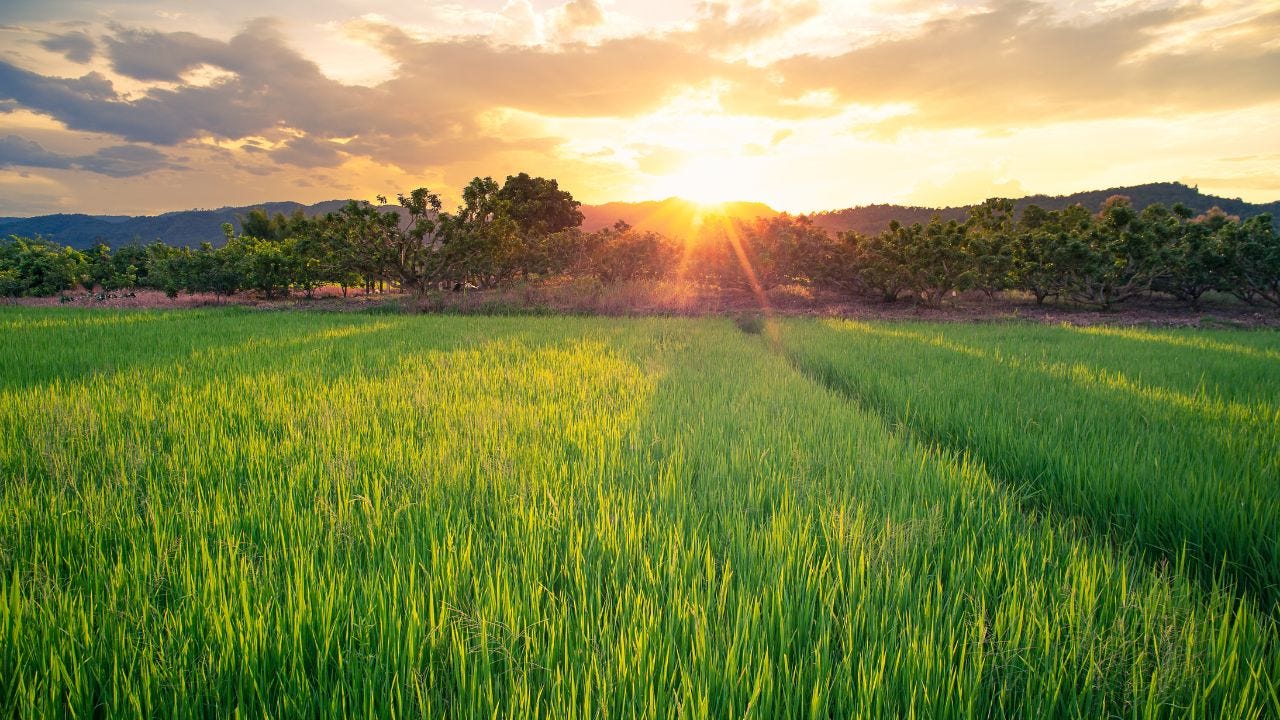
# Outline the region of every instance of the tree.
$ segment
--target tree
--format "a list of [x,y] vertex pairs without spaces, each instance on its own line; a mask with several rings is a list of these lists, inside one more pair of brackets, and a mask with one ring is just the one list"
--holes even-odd
[[142,272],[138,246],[126,246],[114,252],[105,242],[98,241],[87,253],[86,289],[92,290],[96,286],[100,286],[103,290],[110,291],[139,286],[139,274]]
[[391,258],[402,287],[413,288],[421,292],[432,282],[438,281],[442,268],[441,248],[446,239],[439,234],[442,203],[439,197],[425,188],[417,188],[408,195],[398,195],[398,203],[407,213],[406,225],[402,228],[399,224],[392,226],[386,236],[391,242]]
[[17,297],[21,295],[24,287],[23,281],[16,268],[8,267],[0,265],[0,297]]
[[911,287],[925,304],[936,308],[950,291],[964,288],[971,271],[971,262],[964,249],[966,227],[954,220],[945,222],[935,216],[927,226],[913,225],[907,235],[908,244],[906,252],[906,258]]
[[509,202],[493,179],[476,177],[462,190],[463,202],[454,213],[440,213],[439,218],[434,279],[459,281],[472,280],[481,285],[489,285],[514,274],[518,249],[519,225],[511,216]]
[[241,235],[267,240],[282,241],[290,237],[296,236],[304,232],[309,221],[301,210],[297,210],[289,216],[279,213],[269,217],[265,209],[257,208],[249,211],[247,216],[238,218],[241,224]]
[[367,291],[372,291],[377,282],[394,279],[396,273],[392,270],[394,258],[398,255],[392,235],[398,232],[400,219],[396,212],[383,212],[368,201],[349,201],[337,212],[329,215],[325,221],[326,242],[335,254],[334,262],[341,266],[344,276],[358,279]]
[[1201,296],[1207,292],[1221,286],[1226,268],[1226,258],[1223,253],[1223,236],[1233,231],[1238,221],[1221,212],[1211,212],[1190,222],[1185,222],[1191,213],[1183,206],[1175,206],[1171,211],[1160,205],[1151,205],[1142,214],[1162,236],[1166,248],[1162,269],[1152,287],[1187,302],[1194,308],[1198,307]]
[[1222,234],[1225,264],[1223,289],[1252,304],[1268,304],[1280,308],[1280,237],[1273,226],[1271,216],[1267,214],[1253,217],[1241,223],[1228,225]]
[[497,191],[497,199],[504,205],[504,210],[516,224],[522,237],[527,238],[551,234],[580,226],[584,218],[579,209],[581,203],[575,200],[569,192],[560,190],[556,180],[530,176],[522,172],[514,176],[508,176],[502,188]]
[[80,251],[70,247],[64,247],[39,237],[31,238],[11,237],[9,241],[5,242],[0,257],[3,261],[0,270],[7,271],[3,282],[8,295],[49,296],[68,290],[79,284],[89,282],[89,263],[87,257]]
[[176,248],[157,241],[146,246],[143,253],[145,272],[139,274],[144,286],[164,291],[169,297],[175,297],[183,289],[189,289],[193,281],[193,272],[190,266],[191,252],[186,248]]
[[723,288],[767,291],[785,283],[812,284],[825,278],[832,270],[826,266],[827,259],[842,251],[825,230],[815,225],[809,218],[782,215],[771,218],[761,218],[749,223],[727,219],[722,222],[704,225],[703,233],[692,248],[692,264],[695,274],[704,280]]
[[994,297],[995,293],[1013,287],[1015,283],[1015,258],[1014,205],[1012,200],[993,198],[971,209],[969,217],[965,224],[965,241],[964,245],[968,266],[966,281],[968,286],[981,290],[989,297]]
[[229,241],[227,245],[216,249],[209,243],[202,243],[198,251],[184,253],[171,259],[170,264],[183,279],[183,285],[190,292],[208,292],[218,296],[229,297],[247,286],[243,264],[238,242]]
[[[1062,213],[1045,210],[1035,205],[1029,205],[1024,211],[1013,231],[1011,272],[1014,286],[1031,293],[1040,305],[1048,298],[1059,296],[1064,290],[1062,265],[1072,213]],[[1088,214],[1081,206],[1076,206],[1084,215],[1084,221],[1088,222]]]
[[876,235],[872,236],[850,231],[841,236],[848,247],[858,282],[862,289],[875,293],[885,302],[895,302],[911,285],[907,256],[912,244],[910,238],[911,230],[894,220],[887,229]]
[[620,220],[613,226],[587,235],[584,239],[584,254],[581,265],[583,271],[606,283],[625,281],[659,279],[672,270],[678,257],[678,251],[675,245],[659,234],[649,232],[639,233],[626,223]]
[[[313,222],[306,233],[299,238],[297,249],[309,268],[313,268],[322,281],[335,283],[339,285],[345,298],[350,287],[358,286],[365,282],[365,277],[372,277],[375,270],[374,263],[367,262],[346,220],[345,210],[318,218]],[[356,208],[359,213],[358,202]]]
[[1153,227],[1150,218],[1144,219],[1137,214],[1126,196],[1113,196],[1106,201],[1099,213],[1088,222],[1077,227],[1065,244],[1059,266],[1063,273],[1063,284],[1067,295],[1078,302],[1107,309],[1120,302],[1151,290],[1162,269],[1165,234]]

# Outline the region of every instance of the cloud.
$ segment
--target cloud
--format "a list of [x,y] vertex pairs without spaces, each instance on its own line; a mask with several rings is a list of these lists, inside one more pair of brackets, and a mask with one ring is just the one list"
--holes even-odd
[[180,82],[184,72],[205,64],[228,68],[237,63],[229,44],[202,37],[189,32],[162,33],[152,30],[117,27],[115,36],[106,39],[107,55],[115,72],[139,80]]
[[[431,3],[426,17],[459,16],[426,29],[373,17],[333,20],[386,63],[387,72],[361,84],[340,83],[287,41],[280,21],[255,18],[227,37],[109,24],[103,36],[87,28],[45,26],[25,40],[89,66],[69,70],[59,61],[43,67],[18,50],[0,57],[0,115],[15,131],[54,147],[70,147],[24,126],[106,135],[108,148],[86,155],[61,155],[15,136],[0,142],[1,163],[125,176],[178,161],[204,172],[211,156],[232,176],[275,175],[273,182],[298,175],[297,168],[364,168],[365,179],[409,176],[451,179],[474,168],[497,174],[519,161],[562,175],[607,178],[622,192],[708,153],[756,155],[761,163],[830,163],[836,145],[875,155],[947,134],[933,131],[963,128],[958,145],[1032,128],[1074,127],[1079,138],[1091,132],[1080,120],[1137,119],[1188,128],[1187,115],[1255,108],[1272,119],[1280,97],[1280,14],[1180,4],[1132,4],[1104,13],[1066,15],[1054,6],[1030,0],[1001,0],[939,16],[924,5],[833,41],[832,17],[857,18],[862,10],[830,0],[708,0],[684,23],[643,26],[604,0],[505,0],[479,12],[454,3]],[[984,162],[976,145],[943,164],[961,168]],[[917,193],[939,196],[964,187],[917,185]],[[610,159],[592,159],[573,148],[614,150]],[[915,186],[920,178],[903,172],[893,193]],[[1168,176],[1187,173],[1225,174],[1212,168],[1174,168]],[[994,183],[988,176],[967,180],[977,189]]]
[[26,167],[69,170],[76,169],[117,178],[139,176],[159,169],[175,167],[164,154],[152,148],[136,145],[119,145],[102,148],[91,154],[83,155],[66,155],[47,150],[38,143],[11,134],[0,138],[0,167]]
[[0,139],[0,167],[9,167],[18,166],[66,169],[71,167],[71,159],[46,150],[37,143],[14,135],[8,135]]
[[1242,190],[1265,191],[1274,195],[1280,192],[1280,172],[1261,170],[1256,172],[1216,176],[1198,176],[1181,178],[1180,181],[1192,186],[1203,185],[1218,188],[1226,188],[1238,192]]
[[570,0],[563,5],[549,12],[549,22],[556,38],[562,40],[570,40],[581,32],[601,26],[605,23],[605,13],[598,0]]
[[699,5],[700,17],[694,29],[683,37],[684,42],[692,42],[708,50],[732,50],[739,49],[766,38],[782,34],[788,30],[817,16],[823,10],[818,0],[749,0],[745,2],[732,2],[725,0],[706,0]]
[[[1240,107],[1280,97],[1280,48],[1259,41],[1258,32],[1224,31],[1221,42],[1172,52],[1143,52],[1162,27],[1194,18],[1196,11],[1182,6],[1134,12],[1091,24],[1062,21],[1047,6],[1023,0],[1006,0],[986,12],[928,23],[916,35],[886,40],[830,57],[800,55],[760,67],[715,57],[704,49],[738,47],[814,17],[820,8],[814,1],[755,0],[730,4],[722,0],[703,4],[695,28],[552,47],[469,38],[418,39],[383,21],[362,21],[361,33],[399,67],[394,78],[374,86],[348,86],[326,77],[317,65],[286,44],[275,21],[255,20],[226,42],[188,33],[116,27],[104,46],[113,71],[135,80],[160,83],[138,96],[124,96],[99,72],[73,79],[44,76],[0,60],[0,102],[13,101],[61,121],[72,129],[114,134],[128,141],[171,145],[206,136],[228,139],[262,136],[286,127],[313,140],[308,145],[292,141],[280,154],[281,162],[336,163],[341,155],[329,139],[365,137],[365,147],[392,145],[382,137],[438,147],[486,133],[475,118],[500,107],[560,118],[628,117],[654,111],[689,88],[717,86],[723,111],[782,119],[834,117],[850,106],[901,105],[909,110],[879,123],[881,129],[964,127],[999,129],[1038,123]],[[598,0],[571,0],[551,13],[556,23],[587,27],[603,18]],[[503,14],[527,36],[540,21],[527,0],[509,0]],[[188,75],[201,67],[218,70],[211,81],[199,85]],[[822,108],[804,99],[830,98]],[[1280,20],[1262,18],[1263,30]]]
[[0,99],[9,99],[61,121],[71,129],[114,134],[127,140],[169,145],[204,136],[235,139],[263,133],[282,125],[327,137],[349,136],[370,129],[379,103],[371,89],[346,86],[325,77],[315,64],[286,46],[273,21],[256,21],[226,43],[190,34],[119,31],[108,43],[108,54],[116,71],[131,77],[179,82],[183,73],[205,64],[233,73],[205,85],[180,84],[175,88],[154,86],[138,99],[122,97],[107,78],[97,71],[76,79],[43,76],[0,60]]
[[508,0],[495,20],[491,37],[496,43],[514,45],[533,45],[543,42],[543,24],[542,19],[532,6],[529,0]]
[[49,51],[61,54],[69,61],[83,64],[89,62],[93,57],[97,49],[97,45],[93,38],[83,31],[73,31],[68,33],[51,35],[40,41],[39,45]]
[[[633,37],[607,40],[593,46],[574,42],[561,48],[497,45],[478,38],[418,40],[389,25],[365,21],[363,31],[400,67],[396,78],[372,87],[343,85],[327,77],[312,63],[286,44],[272,21],[254,21],[225,43],[185,32],[167,33],[117,28],[107,43],[107,55],[114,71],[133,79],[159,82],[138,96],[126,96],[98,71],[73,79],[41,75],[0,60],[0,102],[11,101],[60,121],[70,129],[110,134],[134,142],[172,146],[204,137],[234,140],[256,136],[271,137],[285,129],[308,140],[292,140],[274,152],[278,161],[307,166],[339,163],[341,155],[368,152],[370,157],[400,164],[407,158],[437,159],[456,154],[455,147],[545,148],[559,143],[538,133],[513,135],[511,128],[488,128],[481,117],[503,107],[555,117],[624,117],[655,110],[677,93],[714,78],[747,80],[760,70],[719,60],[665,38]],[[226,71],[205,85],[183,80],[184,75],[201,66]],[[329,140],[354,139],[340,150]]]
[[1109,117],[1127,117],[1244,107],[1280,97],[1280,46],[1259,41],[1269,28],[1280,31],[1280,12],[1254,19],[1246,33],[1224,31],[1177,52],[1146,52],[1165,26],[1197,17],[1198,9],[1183,5],[1106,16],[1089,24],[1060,20],[1049,5],[1021,0],[1003,0],[987,12],[928,23],[918,34],[860,47],[834,57],[798,56],[780,61],[772,67],[781,79],[774,96],[742,93],[726,98],[727,107],[744,112],[778,112],[768,104],[777,98],[825,90],[835,93],[842,102],[872,104],[911,103],[916,111],[889,121],[894,127],[961,127],[1006,128],[1029,124]]
[[329,141],[321,140],[308,136],[301,136],[290,139],[280,148],[269,152],[272,160],[306,168],[333,167],[342,164],[346,155],[340,151],[341,146]]
[[178,167],[171,164],[163,153],[152,148],[136,145],[117,145],[100,149],[90,155],[77,156],[74,160],[74,166],[92,172],[113,177],[129,177],[145,174],[159,169]]
[[664,38],[633,37],[607,40],[597,45],[571,44],[557,50],[532,47],[495,46],[480,39],[421,42],[413,39],[395,28],[382,25],[380,45],[402,68],[399,76],[382,87],[392,95],[421,108],[436,107],[477,110],[507,106],[535,113],[568,117],[608,117],[627,116],[653,110],[681,90],[719,77],[734,78],[758,74],[754,69],[713,59],[698,51]]
[[410,173],[431,167],[442,167],[461,162],[482,162],[505,153],[526,152],[549,154],[562,142],[559,138],[545,137],[534,137],[507,139],[496,136],[462,132],[454,136],[439,138],[403,135],[377,135],[358,138],[344,146],[344,150],[378,160]]

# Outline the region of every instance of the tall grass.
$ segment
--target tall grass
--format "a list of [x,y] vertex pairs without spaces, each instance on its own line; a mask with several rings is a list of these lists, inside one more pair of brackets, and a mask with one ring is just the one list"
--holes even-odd
[[[794,368],[761,337],[743,335],[729,321],[368,317],[240,313],[117,315],[3,310],[0,435],[0,712],[20,715],[602,717],[912,717],[1262,717],[1280,713],[1276,624],[1250,600],[1185,578],[1186,556],[1162,567],[1092,537],[1084,527],[1026,514],[1019,499],[968,459],[928,450]],[[113,364],[98,371],[82,357],[85,347]]]
[[1269,333],[1056,328],[1026,325],[891,325],[835,321],[788,323],[784,329],[786,352],[803,368],[931,440],[973,454],[997,476],[1047,507],[1088,520],[1103,535],[1134,541],[1160,557],[1175,558],[1184,553],[1193,559],[1188,571],[1207,581],[1223,575],[1274,611],[1280,596],[1280,389],[1280,335]]

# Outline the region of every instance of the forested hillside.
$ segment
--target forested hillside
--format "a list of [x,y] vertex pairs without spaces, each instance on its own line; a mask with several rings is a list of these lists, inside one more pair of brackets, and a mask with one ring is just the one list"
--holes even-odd
[[[101,241],[116,247],[135,242],[143,244],[159,240],[171,246],[195,248],[204,241],[219,245],[225,240],[221,227],[226,222],[241,230],[241,220],[253,209],[263,209],[267,215],[291,215],[300,209],[306,217],[317,217],[339,210],[347,201],[332,200],[310,205],[293,202],[270,202],[252,206],[174,212],[153,216],[95,216],[79,214],[60,214],[26,218],[0,218],[0,236],[39,237],[84,250]],[[1138,211],[1156,203],[1169,207],[1180,203],[1200,215],[1214,206],[1243,219],[1266,213],[1280,218],[1280,201],[1260,205],[1206,194],[1180,183],[1152,183],[1139,186],[1082,192],[1063,196],[1034,195],[1014,200],[1018,212],[1033,204],[1048,210],[1059,210],[1078,203],[1093,209],[1115,194],[1127,196]],[[639,231],[658,233],[670,238],[687,238],[695,236],[708,211],[698,204],[675,197],[660,201],[620,202],[581,206],[584,231],[602,230],[621,220]],[[975,205],[946,208],[878,204],[810,214],[815,225],[834,233],[850,230],[868,234],[882,232],[892,220],[908,225],[917,222],[926,223],[936,214],[943,220],[963,221]],[[728,202],[716,209],[714,215],[748,222],[778,216],[779,212],[761,202]],[[398,208],[394,204],[382,207],[383,211]]]
[[172,212],[154,216],[99,216],[80,214],[58,214],[24,218],[0,218],[0,236],[40,237],[81,249],[87,249],[100,241],[115,246],[137,242],[143,244],[159,240],[171,246],[196,247],[203,242],[221,243],[224,238],[221,228],[224,223],[231,223],[239,230],[241,221],[251,210],[260,208],[270,215],[278,213],[289,215],[300,210],[308,217],[314,217],[338,210],[345,204],[346,200],[332,200],[310,205],[294,202],[270,202],[252,206],[223,208],[212,210],[191,210]]
[[[1060,210],[1078,204],[1088,208],[1097,208],[1109,197],[1116,195],[1128,197],[1137,211],[1158,203],[1169,208],[1179,203],[1200,215],[1215,207],[1244,219],[1266,213],[1280,218],[1280,201],[1263,204],[1248,203],[1238,198],[1225,198],[1203,193],[1196,188],[1177,182],[1165,182],[1081,192],[1068,195],[1033,195],[1015,199],[1015,208],[1019,213],[1032,204],[1047,210]],[[964,220],[975,205],[941,208],[885,204],[877,204],[811,214],[814,224],[832,232],[853,231],[870,234],[881,232],[893,219],[907,225],[918,222],[926,223],[936,214],[943,220]]]

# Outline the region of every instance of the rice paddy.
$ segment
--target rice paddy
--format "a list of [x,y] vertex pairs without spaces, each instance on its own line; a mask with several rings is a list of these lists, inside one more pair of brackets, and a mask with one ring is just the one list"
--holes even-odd
[[197,311],[128,313],[0,308],[0,713],[12,716],[707,717],[1276,717],[1279,711],[1280,339],[1276,333],[1077,329],[1014,325],[937,326],[789,320],[749,335],[725,319],[508,318]]

